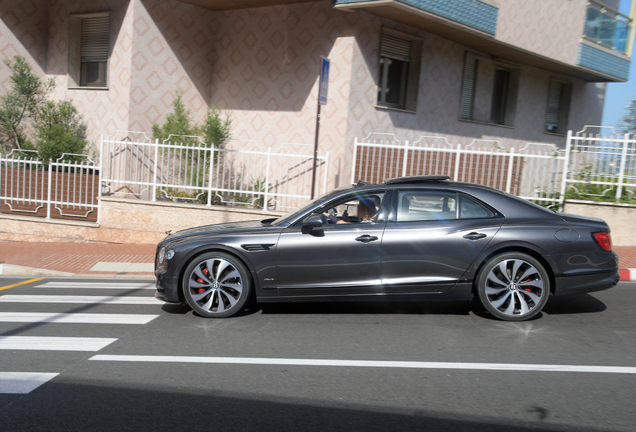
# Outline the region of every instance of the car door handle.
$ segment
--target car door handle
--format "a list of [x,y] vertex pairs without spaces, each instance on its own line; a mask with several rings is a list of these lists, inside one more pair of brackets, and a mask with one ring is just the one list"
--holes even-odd
[[468,234],[462,237],[470,240],[477,240],[483,238],[484,238],[488,235],[482,233],[472,232]]
[[355,240],[360,242],[367,243],[378,240],[378,237],[367,235],[363,235],[361,236],[356,238]]

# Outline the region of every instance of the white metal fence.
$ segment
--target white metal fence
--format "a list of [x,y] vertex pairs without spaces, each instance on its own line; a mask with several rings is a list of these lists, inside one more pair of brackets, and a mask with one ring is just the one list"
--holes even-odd
[[86,155],[63,154],[58,160],[43,162],[36,151],[13,151],[6,155],[0,155],[0,212],[5,213],[43,217],[48,218],[74,219],[96,221],[98,212],[98,168],[92,159]]
[[[313,149],[308,145],[287,143],[275,148],[265,147],[254,141],[230,141],[222,150],[202,142],[199,137],[176,136],[162,142],[149,139],[143,133],[125,132],[112,137],[102,136],[100,146],[102,173],[102,193],[108,195],[132,195],[143,199],[200,202],[208,205],[217,204],[246,206],[256,208],[283,210],[294,208],[310,198],[313,169]],[[318,157],[316,175],[317,190],[326,192],[328,175],[328,154]]]
[[566,150],[565,154],[569,157],[568,163],[569,169],[567,177],[564,181],[572,191],[569,197],[587,200],[612,199],[616,201],[636,199],[636,138],[627,134],[622,135],[616,134],[612,128],[602,127],[587,127],[575,134],[569,131]]
[[514,194],[523,198],[554,205],[561,202],[566,155],[553,144],[527,143],[520,148],[503,148],[497,141],[474,140],[466,146],[450,143],[446,137],[422,136],[412,143],[398,141],[393,134],[374,133],[361,140],[356,138],[354,148],[354,166],[352,170],[352,182],[360,180],[378,184],[387,178],[417,175],[448,175],[455,181],[471,182],[490,186]]

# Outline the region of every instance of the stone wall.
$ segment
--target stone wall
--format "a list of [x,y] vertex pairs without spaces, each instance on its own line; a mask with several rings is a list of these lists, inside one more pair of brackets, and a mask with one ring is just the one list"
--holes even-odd
[[140,201],[132,199],[102,198],[99,223],[56,220],[47,221],[41,218],[0,214],[0,240],[29,242],[114,243],[141,244],[155,244],[165,236],[165,231],[170,230],[176,231],[181,229],[210,224],[249,220],[257,220],[280,216],[281,213],[258,210],[215,206],[208,207],[176,203]]
[[604,219],[609,225],[611,230],[612,242],[614,246],[636,246],[636,237],[633,226],[636,219],[636,206],[624,204],[600,203],[597,202],[593,203],[581,201],[566,201],[564,208],[565,213],[568,213],[582,216],[593,217]]

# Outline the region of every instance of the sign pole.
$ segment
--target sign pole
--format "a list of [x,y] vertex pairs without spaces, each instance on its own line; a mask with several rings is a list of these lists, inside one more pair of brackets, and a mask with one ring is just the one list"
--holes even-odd
[[321,57],[321,67],[319,85],[319,94],[317,106],[316,128],[315,137],[313,163],[312,178],[311,195],[311,199],[313,199],[315,195],[315,189],[317,166],[320,121],[321,113],[321,105],[325,105],[327,103],[328,83],[329,69],[330,63],[329,58]]

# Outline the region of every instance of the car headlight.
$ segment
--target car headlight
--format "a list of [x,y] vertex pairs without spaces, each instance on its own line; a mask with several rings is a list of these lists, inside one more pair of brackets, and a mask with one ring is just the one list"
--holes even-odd
[[165,255],[167,260],[171,260],[174,256],[175,254],[174,250],[168,250]]
[[166,248],[164,247],[162,247],[159,253],[158,260],[158,264],[162,264],[164,260],[166,253]]

